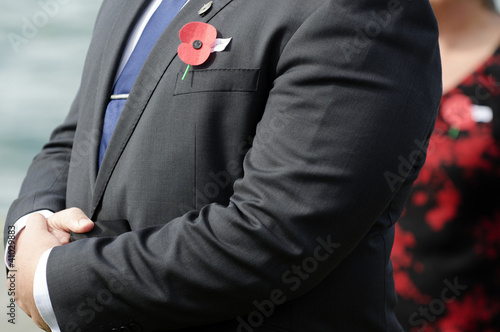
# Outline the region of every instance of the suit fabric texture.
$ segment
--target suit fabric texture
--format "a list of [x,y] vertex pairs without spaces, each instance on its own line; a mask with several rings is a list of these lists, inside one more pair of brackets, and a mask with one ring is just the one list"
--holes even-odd
[[[76,206],[99,223],[122,222],[129,231],[117,236],[85,238],[52,250],[47,265],[47,279],[51,300],[61,331],[110,331],[114,329],[153,331],[400,331],[392,309],[396,304],[390,259],[394,225],[402,211],[409,189],[425,159],[426,142],[433,128],[441,91],[437,25],[428,1],[368,0],[215,0],[205,17],[197,13],[207,0],[190,0],[159,38],[139,74],[110,141],[99,170],[97,160],[104,115],[121,55],[134,24],[150,1],[144,0],[104,0],[98,15],[79,90],[64,123],[56,129],[30,167],[19,196],[10,209],[6,228],[24,214],[41,209],[56,211]],[[182,81],[186,65],[178,58],[179,31],[187,22],[204,21],[216,27],[219,38],[233,38],[224,52],[212,53],[206,63],[192,67]]]

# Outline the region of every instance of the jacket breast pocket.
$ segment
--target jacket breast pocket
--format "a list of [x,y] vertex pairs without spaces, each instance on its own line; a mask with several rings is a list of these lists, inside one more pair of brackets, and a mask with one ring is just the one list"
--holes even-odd
[[188,71],[183,81],[182,78],[185,73],[178,73],[176,84],[174,95],[178,95],[202,92],[255,92],[258,86],[260,73],[260,69],[252,69],[236,68],[234,69],[201,69]]

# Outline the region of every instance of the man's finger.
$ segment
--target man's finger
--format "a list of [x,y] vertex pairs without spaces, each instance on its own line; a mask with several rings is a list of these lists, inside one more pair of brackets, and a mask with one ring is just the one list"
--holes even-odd
[[72,231],[75,233],[82,233],[89,232],[94,227],[94,223],[87,217],[83,211],[77,208],[70,208],[56,213],[47,219],[50,227],[68,232]]

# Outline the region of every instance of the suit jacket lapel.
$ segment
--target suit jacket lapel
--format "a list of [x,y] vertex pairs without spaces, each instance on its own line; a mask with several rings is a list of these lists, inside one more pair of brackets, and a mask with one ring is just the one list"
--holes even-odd
[[[129,35],[134,27],[134,23],[138,20],[143,11],[149,3],[149,0],[141,0],[137,1],[120,1],[121,7],[116,9],[120,13],[112,26],[103,54],[99,79],[97,83],[96,91],[95,110],[93,119],[92,128],[102,129],[104,119],[104,115],[109,99],[118,66]],[[89,162],[90,162],[90,176],[91,190],[95,190],[95,183],[98,171],[98,165],[99,143],[100,137],[91,147]]]
[[[196,21],[207,22],[233,0],[215,0],[211,9],[203,18],[197,13],[209,0],[190,0],[174,19],[173,19],[152,50],[140,72],[120,117],[103,159],[100,170],[97,174],[97,162],[95,158],[91,167],[95,167],[95,172],[90,173],[98,175],[95,183],[91,215],[93,215],[103,194],[110,177],[149,100],[157,84],[172,61],[177,55],[177,47],[180,42],[178,34],[183,25],[189,22]],[[110,41],[109,53],[102,65],[106,82],[100,82],[98,104],[99,109],[105,110],[111,89],[115,72],[120,60],[124,42],[133,27],[133,22],[142,11],[146,2],[141,0],[141,4],[136,4],[130,9],[122,9],[122,16],[129,18],[115,24],[111,38],[118,36],[121,41]],[[102,129],[103,113],[101,113],[94,125]],[[93,155],[98,156],[98,150]]]

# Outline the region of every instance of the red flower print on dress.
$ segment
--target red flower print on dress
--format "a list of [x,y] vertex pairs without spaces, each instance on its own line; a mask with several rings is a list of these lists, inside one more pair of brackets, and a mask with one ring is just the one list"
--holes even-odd
[[461,196],[460,193],[454,185],[452,181],[448,179],[443,179],[442,186],[435,194],[435,206],[427,211],[425,215],[425,221],[434,232],[438,232],[442,230],[448,222],[451,222],[457,215],[461,200]]
[[441,114],[443,118],[451,127],[456,129],[460,131],[464,131],[469,130],[473,128],[475,124],[471,114],[472,102],[470,98],[461,94],[456,94],[443,101],[441,108]]
[[480,326],[490,321],[500,313],[500,304],[495,298],[495,294],[488,294],[481,285],[475,287],[462,297],[457,298],[446,305],[446,315],[435,324],[438,331],[456,331],[487,332]]
[[410,277],[409,272],[412,268],[421,271],[418,273],[423,273],[423,267],[421,263],[417,261],[415,261],[411,251],[416,245],[416,241],[414,235],[410,232],[406,232],[396,223],[395,233],[396,231],[395,237],[397,240],[394,244],[392,251],[391,259],[393,264],[395,288],[398,295],[405,299],[412,299],[418,303],[428,303],[431,299],[428,295],[422,294],[415,285]]

